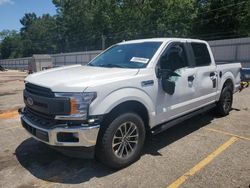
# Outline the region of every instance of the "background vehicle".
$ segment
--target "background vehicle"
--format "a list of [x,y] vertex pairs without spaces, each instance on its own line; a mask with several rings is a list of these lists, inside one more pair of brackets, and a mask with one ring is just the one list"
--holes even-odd
[[250,68],[242,68],[241,71],[241,81],[246,82],[250,82]]
[[0,71],[5,71],[5,70],[0,64]]
[[186,119],[215,107],[220,115],[224,116],[228,114],[232,105],[234,92],[238,91],[240,84],[240,75],[241,63],[216,65],[210,48],[207,42],[193,39],[163,38],[122,42],[111,47],[98,56],[86,66],[79,65],[52,69],[27,76],[24,93],[24,101],[26,106],[22,111],[21,120],[24,127],[33,137],[62,151],[72,155],[79,156],[79,151],[86,156],[93,156],[95,151],[97,158],[107,165],[113,168],[121,168],[130,164],[139,158],[143,147],[146,131],[156,134]]
[[241,84],[240,91],[242,91],[244,89],[249,87],[250,83],[250,68],[242,68],[241,71]]

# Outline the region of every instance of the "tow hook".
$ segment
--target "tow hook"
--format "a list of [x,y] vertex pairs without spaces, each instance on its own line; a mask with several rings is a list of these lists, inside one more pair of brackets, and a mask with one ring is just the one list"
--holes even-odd
[[24,110],[24,108],[20,108],[19,107],[18,112],[20,115],[23,114]]

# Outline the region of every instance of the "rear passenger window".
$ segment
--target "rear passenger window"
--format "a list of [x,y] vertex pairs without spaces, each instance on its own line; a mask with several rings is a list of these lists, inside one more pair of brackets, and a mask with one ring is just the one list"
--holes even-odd
[[202,43],[191,43],[192,48],[194,53],[194,55],[196,66],[203,66],[210,65],[211,61],[210,55],[206,44]]

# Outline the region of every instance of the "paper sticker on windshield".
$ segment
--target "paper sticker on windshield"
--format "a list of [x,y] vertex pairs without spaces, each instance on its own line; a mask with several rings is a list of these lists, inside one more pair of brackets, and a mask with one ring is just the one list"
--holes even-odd
[[149,59],[145,58],[137,57],[133,57],[133,59],[132,57],[130,61],[134,62],[143,63],[145,64],[148,63]]

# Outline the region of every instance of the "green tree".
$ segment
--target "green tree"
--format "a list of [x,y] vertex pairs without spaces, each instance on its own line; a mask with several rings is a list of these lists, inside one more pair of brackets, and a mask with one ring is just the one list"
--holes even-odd
[[22,42],[19,33],[13,30],[11,31],[7,30],[3,30],[5,31],[0,32],[1,43],[0,44],[0,56],[2,59],[9,58],[13,58],[22,57]]
[[2,58],[31,56],[32,54],[45,53],[51,53],[93,50],[101,49],[103,40],[107,47],[115,43],[125,40],[154,37],[190,37],[206,39],[206,40],[250,36],[250,1],[244,0],[104,0],[100,1],[94,0],[52,0],[57,10],[56,15],[52,16],[46,14],[40,17],[33,13],[26,13],[20,20],[22,27],[19,32],[6,31],[0,32],[0,49]]
[[31,56],[32,54],[47,53],[53,53],[57,52],[56,23],[55,18],[47,14],[45,14],[41,17],[37,17],[34,13],[30,14],[27,14],[21,19],[21,23],[24,24],[21,30],[21,37],[23,44],[23,56]]
[[21,32],[25,32],[32,24],[33,22],[37,20],[37,17],[35,13],[27,13],[20,19],[20,23],[24,26],[21,28]]
[[63,42],[65,51],[72,51],[90,49],[100,49],[102,36],[105,36],[106,40],[108,46],[116,42],[123,40],[148,37],[177,36],[186,36],[189,34],[192,27],[192,20],[194,19],[196,10],[194,6],[195,4],[194,0],[135,0],[105,0],[101,1],[81,0],[77,0],[73,1],[69,0],[55,0],[52,2],[56,5],[58,14],[57,17],[58,22],[62,26],[60,34],[64,40]]
[[[249,1],[243,0],[198,0],[196,5],[198,8],[197,18],[194,23],[193,30],[194,36],[204,39],[215,39],[232,38],[237,37],[246,36],[245,30],[247,26],[249,29],[249,18],[248,21],[246,15],[249,15]],[[244,20],[246,26],[243,26],[242,20]]]
[[249,22],[250,18],[250,1],[247,1],[243,10],[241,11],[243,11],[242,14],[241,13],[238,19],[240,20],[239,32],[240,36],[250,36],[250,20]]

